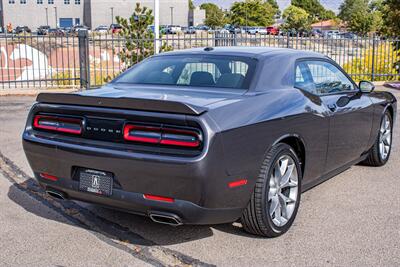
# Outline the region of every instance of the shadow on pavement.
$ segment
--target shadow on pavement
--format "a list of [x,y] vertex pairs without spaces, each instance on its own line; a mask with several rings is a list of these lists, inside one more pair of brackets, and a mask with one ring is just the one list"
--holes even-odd
[[[14,184],[9,188],[8,197],[14,202],[25,209],[26,211],[46,219],[84,228],[104,235],[110,238],[121,240],[126,240],[133,244],[148,246],[161,245],[172,245],[201,239],[213,236],[213,232],[210,226],[195,226],[185,225],[176,227],[154,223],[149,218],[89,204],[67,200],[59,200],[51,198],[40,187],[34,179],[29,179],[21,184]],[[231,226],[232,224],[214,226],[216,229],[233,234],[245,234],[240,228]],[[57,212],[55,213],[50,213],[45,209],[30,198],[27,197],[26,193],[44,205]]]

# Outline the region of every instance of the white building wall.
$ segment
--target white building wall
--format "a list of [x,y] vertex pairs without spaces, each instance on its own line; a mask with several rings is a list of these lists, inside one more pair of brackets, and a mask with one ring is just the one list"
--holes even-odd
[[[113,8],[114,20],[115,23],[115,17],[119,16],[127,18],[131,16],[138,1],[144,6],[153,9],[153,0],[117,0],[111,1],[91,0],[91,18],[92,28],[95,28],[100,25],[107,25],[111,24],[112,20],[111,13],[111,8]],[[184,26],[188,26],[188,12],[189,8],[187,0],[160,0],[160,25],[167,25],[171,24],[171,6],[173,11],[173,24]]]
[[[74,22],[77,17],[82,25],[86,22],[91,23],[91,28],[95,28],[100,25],[110,25],[112,21],[111,16],[111,8],[113,8],[114,18],[115,23],[115,16],[130,17],[138,1],[144,6],[153,9],[153,0],[112,0],[108,1],[102,0],[79,0],[80,4],[75,4],[75,0],[69,0],[71,4],[65,4],[63,0],[54,0],[54,4],[48,4],[49,0],[42,0],[44,4],[38,4],[36,0],[26,0],[26,4],[21,4],[21,0],[14,0],[15,4],[10,4],[8,0],[0,0],[3,4],[3,16],[4,26],[11,22],[13,29],[17,26],[28,26],[33,30],[42,25],[47,25],[46,16],[46,7],[47,9],[49,25],[56,28],[56,19],[54,6],[57,8],[58,23],[61,18],[73,18]],[[188,26],[188,0],[160,0],[160,25],[169,25],[171,22],[171,7],[173,7],[173,23],[179,25],[184,26]]]
[[197,7],[193,10],[193,26],[203,25],[206,17],[206,11]]
[[55,7],[56,7],[58,20],[61,18],[71,18],[75,21],[77,17],[83,24],[83,18],[84,0],[80,0],[80,4],[75,4],[75,0],[70,0],[70,4],[64,4],[64,0],[54,0],[54,4],[48,4],[48,0],[43,0],[43,4],[38,4],[36,0],[26,0],[26,4],[21,4],[21,0],[15,0],[15,4],[10,4],[10,0],[3,0],[3,16],[4,26],[6,27],[8,23],[11,23],[12,27],[21,26],[28,26],[33,30],[42,25],[47,25],[46,12],[46,7],[47,9],[49,25],[52,27],[56,27]]

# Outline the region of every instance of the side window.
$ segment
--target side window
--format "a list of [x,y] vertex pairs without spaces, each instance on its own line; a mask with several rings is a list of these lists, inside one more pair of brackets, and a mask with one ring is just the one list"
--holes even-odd
[[296,65],[295,80],[295,87],[311,93],[313,94],[317,94],[316,88],[313,80],[311,76],[308,68],[306,63],[302,62],[300,62],[300,63]]
[[338,92],[351,91],[355,89],[351,81],[344,75],[342,71],[332,64],[328,62],[322,61],[308,61],[304,63],[306,63],[315,87],[315,92],[313,93],[320,95]]

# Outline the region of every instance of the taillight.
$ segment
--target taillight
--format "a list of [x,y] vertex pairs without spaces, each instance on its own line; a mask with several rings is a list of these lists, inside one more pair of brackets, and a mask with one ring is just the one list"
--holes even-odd
[[143,125],[130,124],[126,124],[124,128],[124,139],[128,141],[155,144],[195,148],[199,147],[201,144],[201,135],[199,131],[195,129],[179,128],[175,128],[171,127]]
[[41,129],[65,133],[74,134],[78,135],[82,133],[82,119],[72,118],[68,118],[56,116],[48,115],[36,115],[34,118],[33,126],[37,129]]

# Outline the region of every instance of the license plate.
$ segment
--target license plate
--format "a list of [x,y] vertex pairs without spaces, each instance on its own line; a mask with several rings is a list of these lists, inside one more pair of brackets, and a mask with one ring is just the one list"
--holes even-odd
[[87,169],[79,171],[79,190],[106,196],[112,196],[113,180],[113,175],[110,173],[94,170]]

